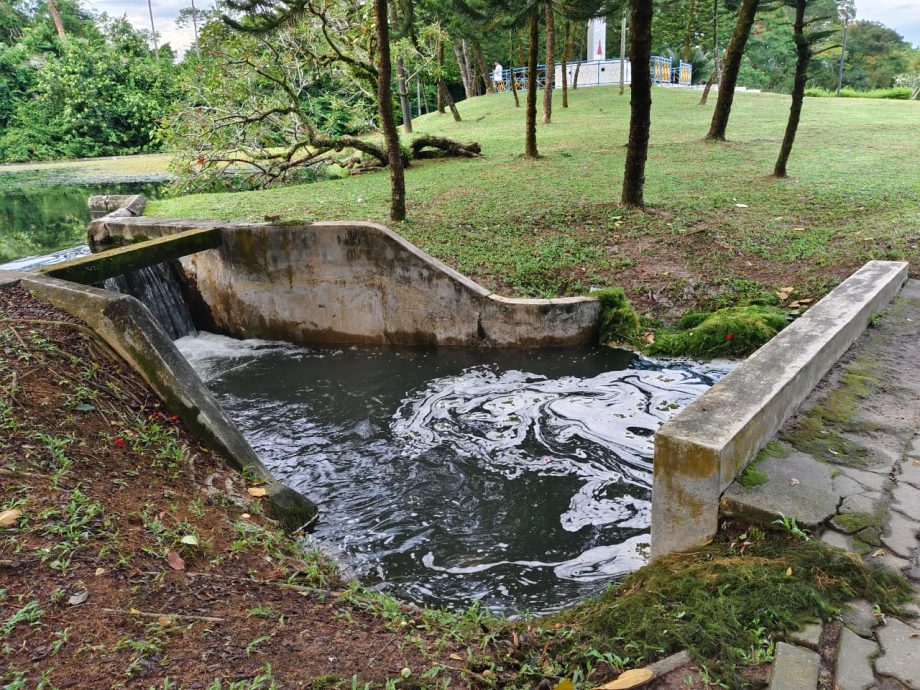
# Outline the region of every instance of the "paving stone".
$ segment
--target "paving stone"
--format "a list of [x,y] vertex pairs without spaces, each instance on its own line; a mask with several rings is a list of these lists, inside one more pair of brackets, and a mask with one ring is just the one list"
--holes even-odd
[[875,555],[878,550],[874,551],[869,555],[865,556],[864,560],[880,564],[892,570],[903,571],[911,567],[911,560],[902,558],[893,554],[888,551],[883,549],[883,554]]
[[916,520],[920,519],[920,490],[905,482],[899,482],[893,491],[893,496],[895,503],[891,504],[891,508],[907,516]]
[[906,483],[920,489],[920,455],[908,456],[900,465],[900,474],[898,478],[899,483]]
[[917,534],[920,529],[920,524],[903,516],[899,513],[893,512],[889,514],[888,524],[886,526],[886,535],[882,537],[882,543],[895,554],[904,558],[909,558],[911,554],[919,545]]
[[787,636],[791,642],[817,651],[823,629],[822,623],[808,623],[801,630],[792,632]]
[[889,618],[887,624],[877,632],[882,653],[876,661],[875,667],[878,674],[892,677],[913,690],[920,690],[920,637],[917,630],[895,618]]
[[834,492],[843,497],[866,492],[866,488],[854,479],[842,473],[836,473],[832,471],[832,488]]
[[875,682],[871,659],[879,650],[878,644],[873,641],[864,639],[847,628],[843,628],[839,640],[839,648],[835,676],[835,689],[840,690],[867,690],[873,686]]
[[816,652],[783,642],[777,642],[775,652],[775,657],[770,684],[770,690],[813,690],[817,685],[820,663],[820,657]]
[[851,538],[835,530],[828,529],[820,536],[821,540],[831,546],[848,551],[853,551]]
[[838,513],[874,513],[883,496],[880,492],[866,492],[846,496],[840,506]]
[[862,637],[869,638],[873,636],[873,631],[878,624],[878,620],[874,614],[874,610],[871,604],[864,600],[855,600],[847,604],[844,608],[841,615],[841,619],[845,627]]
[[730,514],[765,517],[782,515],[795,518],[799,526],[813,529],[835,514],[841,497],[832,490],[831,467],[804,453],[794,452],[786,458],[767,457],[758,464],[758,469],[768,477],[767,483],[748,489],[735,482],[728,488],[723,496],[723,507]]
[[844,466],[835,467],[844,475],[856,481],[870,491],[882,491],[890,481],[886,475],[867,470]]

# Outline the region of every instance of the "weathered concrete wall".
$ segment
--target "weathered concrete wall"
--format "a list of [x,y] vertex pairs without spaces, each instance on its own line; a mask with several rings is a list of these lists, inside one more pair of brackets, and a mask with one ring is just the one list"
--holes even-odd
[[297,343],[353,343],[415,345],[476,345],[506,347],[537,347],[573,345],[592,342],[596,337],[600,304],[592,297],[543,300],[509,299],[494,295],[384,227],[370,223],[336,222],[289,226],[254,223],[223,223],[214,221],[168,220],[111,215],[90,223],[89,238],[97,243],[116,238],[129,240],[148,239],[195,229],[220,228],[223,238],[222,247],[181,259],[182,267],[209,308],[216,329],[238,337],[279,339]]
[[36,296],[84,321],[96,333],[143,378],[174,413],[203,441],[223,456],[238,469],[246,469],[265,482],[269,513],[289,529],[297,529],[316,516],[316,506],[303,496],[274,479],[235,426],[226,416],[209,391],[144,305],[132,297],[35,274],[0,272],[0,285],[17,281]]
[[652,558],[703,543],[716,534],[720,495],[758,453],[837,360],[864,331],[871,316],[884,310],[907,280],[908,263],[873,261],[869,262],[660,429],[655,437],[651,548]]
[[88,205],[92,219],[100,218],[117,211],[121,216],[141,216],[146,206],[146,198],[142,195],[101,195],[89,197]]

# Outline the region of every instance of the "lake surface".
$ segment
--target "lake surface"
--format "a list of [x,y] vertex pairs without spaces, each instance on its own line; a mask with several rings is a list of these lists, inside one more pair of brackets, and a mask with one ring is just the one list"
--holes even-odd
[[319,503],[321,514],[312,538],[336,553],[368,582],[414,602],[463,608],[477,602],[500,613],[549,612],[599,590],[645,563],[649,539],[652,437],[659,425],[710,387],[731,365],[656,362],[620,350],[584,348],[526,351],[443,348],[315,348],[202,334],[176,341],[275,476]]
[[144,179],[120,181],[104,180],[96,183],[90,182],[55,184],[52,177],[46,181],[36,174],[1,173],[0,178],[0,264],[16,259],[44,254],[84,244],[86,240],[86,227],[90,219],[87,201],[90,196],[102,194],[143,194],[151,198],[156,198],[165,181],[146,178]]

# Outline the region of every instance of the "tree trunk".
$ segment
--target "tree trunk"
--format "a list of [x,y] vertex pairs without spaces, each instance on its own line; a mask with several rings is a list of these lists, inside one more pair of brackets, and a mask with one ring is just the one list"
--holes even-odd
[[526,113],[525,144],[525,156],[529,158],[538,158],[536,134],[537,63],[539,36],[539,20],[536,13],[532,13],[529,19],[528,74]]
[[561,53],[562,104],[562,108],[568,108],[568,82],[567,71],[568,53],[571,48],[571,27],[568,21],[564,24],[563,37],[563,45]]
[[720,67],[718,40],[718,0],[713,0],[712,33],[713,31],[713,67],[702,94],[700,101],[698,105],[706,105],[709,93],[713,84],[718,78]]
[[649,65],[651,53],[652,0],[631,0],[631,16],[632,38],[630,46],[630,63],[641,67],[632,71],[630,106],[631,104],[630,125],[621,202],[626,207],[644,207],[644,199],[643,195],[650,126],[651,100],[651,78],[649,70],[645,66]]
[[484,57],[483,51],[480,42],[477,40],[473,40],[473,51],[480,74],[487,93],[495,93],[495,89],[488,69]]
[[510,55],[509,66],[509,83],[513,96],[516,108],[520,108],[520,103],[517,90],[517,86],[515,74],[514,45],[514,33],[512,30],[511,37]]
[[66,35],[64,27],[57,4],[56,0],[48,0],[48,9],[50,14],[58,36],[62,41],[66,39]]
[[464,54],[460,45],[455,45],[454,48],[455,57],[457,61],[465,93],[465,97],[468,99],[474,96],[472,83],[468,65],[465,60]]
[[736,83],[745,47],[753,25],[760,0],[742,0],[737,22],[730,42],[726,50],[718,96],[709,131],[706,140],[724,141],[731,110]]
[[682,55],[682,59],[684,63],[689,63],[692,43],[692,36],[694,27],[695,15],[697,0],[690,0],[690,4],[688,10],[688,18],[685,33]]
[[443,96],[443,80],[442,75],[444,71],[444,52],[443,39],[439,38],[437,43],[436,56],[438,68],[438,77],[436,83],[436,108],[438,113],[445,114],[445,99]]
[[774,170],[774,177],[783,178],[787,176],[787,164],[792,149],[800,119],[807,79],[808,68],[811,57],[811,48],[804,34],[805,20],[805,13],[807,0],[796,0],[796,14],[794,26],[794,40],[796,48],[797,59],[790,112],[781,149]]
[[841,94],[846,54],[847,39],[849,19],[848,18],[844,20],[842,38],[842,44],[838,75],[838,82],[836,92],[838,98]]
[[462,119],[459,112],[456,107],[455,102],[447,87],[443,77],[438,77],[438,91],[442,103],[446,102],[451,112],[455,122],[460,122]]
[[388,14],[388,0],[374,0],[374,10],[377,39],[377,98],[381,124],[388,154],[391,180],[391,194],[390,217],[391,221],[403,221],[406,215],[404,169],[399,137],[393,113],[392,92],[392,70],[389,37]]
[[412,120],[411,105],[409,97],[407,76],[402,57],[397,57],[396,61],[398,80],[397,80],[399,92],[400,105],[402,113],[404,131],[407,133],[413,133]]
[[542,119],[543,124],[551,124],[552,110],[552,100],[554,88],[555,70],[555,34],[554,9],[551,0],[547,0],[545,4],[546,30],[546,45],[545,76]]
[[461,42],[463,61],[470,87],[473,96],[481,95],[480,84],[473,65],[473,62],[470,57],[470,53],[466,39],[464,37]]
[[573,74],[572,83],[572,88],[573,90],[577,89],[580,69],[582,62],[583,46],[583,42],[581,38],[579,38],[578,43],[575,49],[575,52],[577,56],[575,69]]

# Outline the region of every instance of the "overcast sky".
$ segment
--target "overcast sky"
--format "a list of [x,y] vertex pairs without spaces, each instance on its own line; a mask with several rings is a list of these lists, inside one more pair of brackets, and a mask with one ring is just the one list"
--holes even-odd
[[[856,0],[858,18],[877,21],[895,29],[909,41],[920,47],[920,0]],[[161,42],[168,42],[176,49],[183,51],[193,42],[192,29],[182,30],[176,28],[174,21],[181,7],[190,6],[190,0],[152,0],[154,19]],[[85,0],[86,4],[94,9],[118,16],[125,14],[136,27],[150,29],[150,22],[146,0]],[[196,6],[200,9],[210,8],[214,0],[196,0]]]

